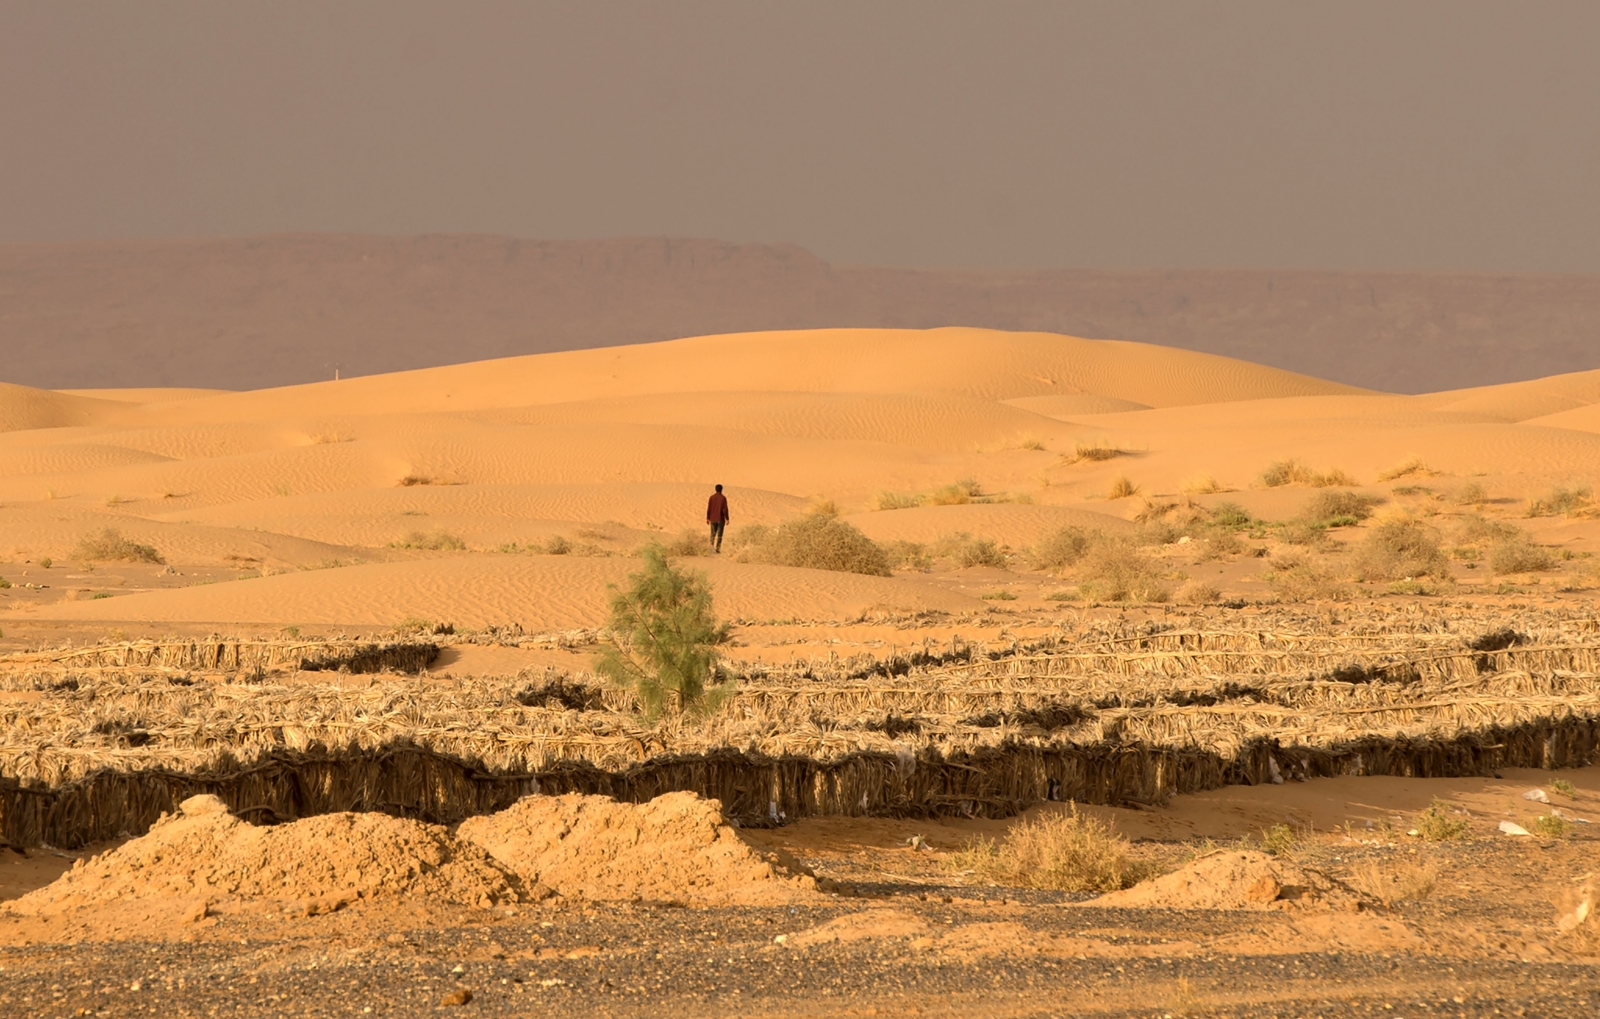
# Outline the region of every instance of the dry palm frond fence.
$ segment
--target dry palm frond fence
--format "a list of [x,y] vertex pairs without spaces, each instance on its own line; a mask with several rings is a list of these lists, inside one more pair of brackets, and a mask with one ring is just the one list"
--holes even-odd
[[326,670],[365,673],[388,671],[415,673],[429,667],[439,656],[440,646],[431,642],[401,641],[380,642],[342,639],[299,641],[213,637],[189,640],[138,640],[0,656],[0,670],[11,673],[112,668],[164,669],[235,673],[284,669],[304,671]]
[[[490,679],[388,674],[335,682],[265,677],[265,669],[319,664],[348,671],[382,653],[389,669],[426,665],[435,646],[373,642],[139,642],[0,660],[0,688],[28,692],[0,702],[0,836],[13,844],[74,846],[143,830],[188,795],[211,791],[254,820],[274,821],[336,810],[379,810],[445,822],[504,807],[526,793],[580,791],[638,800],[681,788],[715,797],[743,824],[821,814],[1003,816],[1043,798],[1129,804],[1225,785],[1332,775],[1467,776],[1510,766],[1563,767],[1591,763],[1600,749],[1600,641],[1583,620],[1540,621],[1485,637],[1437,630],[1348,632],[1092,632],[992,650],[915,651],[916,661],[876,671],[834,661],[762,671],[744,681],[723,710],[702,723],[643,722],[625,695],[568,675]],[[208,671],[243,674],[241,682],[194,674]]]

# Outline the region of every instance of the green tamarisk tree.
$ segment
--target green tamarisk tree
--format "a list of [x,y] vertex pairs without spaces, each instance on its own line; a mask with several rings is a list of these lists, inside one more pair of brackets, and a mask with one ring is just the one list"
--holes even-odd
[[595,672],[620,687],[633,690],[644,713],[653,718],[665,711],[678,715],[704,716],[720,704],[733,689],[721,667],[717,647],[728,641],[728,628],[715,619],[709,585],[703,574],[676,570],[658,545],[643,549],[644,569],[630,576],[627,588],[610,587],[610,642],[595,659]]

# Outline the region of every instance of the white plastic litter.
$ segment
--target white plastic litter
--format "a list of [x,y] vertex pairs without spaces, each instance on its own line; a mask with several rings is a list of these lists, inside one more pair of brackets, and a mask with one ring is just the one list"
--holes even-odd
[[1500,822],[1498,827],[1500,831],[1508,835],[1517,836],[1531,836],[1531,832],[1514,822],[1507,820]]
[[1542,803],[1550,803],[1549,799],[1546,793],[1542,789],[1536,788],[1523,794],[1522,798],[1526,800]]

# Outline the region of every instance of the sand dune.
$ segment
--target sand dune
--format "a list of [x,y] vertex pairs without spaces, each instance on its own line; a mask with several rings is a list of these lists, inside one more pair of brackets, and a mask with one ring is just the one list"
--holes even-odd
[[[1440,499],[1472,482],[1510,502],[1588,476],[1600,460],[1600,372],[1420,397],[1372,393],[1237,361],[1138,344],[973,329],[852,330],[708,336],[652,345],[565,352],[253,392],[50,393],[10,385],[0,392],[6,420],[23,426],[0,434],[0,559],[73,562],[79,541],[110,526],[155,549],[180,572],[145,594],[85,574],[71,584],[106,597],[77,601],[0,594],[18,619],[386,626],[407,616],[547,627],[595,624],[603,613],[605,584],[627,574],[637,545],[700,530],[710,485],[726,484],[735,526],[779,523],[824,499],[873,539],[931,544],[959,532],[1024,549],[1065,524],[1112,531],[1199,488],[1201,502],[1237,501],[1267,520],[1296,516],[1310,496],[1305,488],[1261,489],[1257,478],[1272,461],[1295,457],[1317,470],[1340,469],[1383,496],[1379,475],[1417,459]],[[712,561],[719,603],[747,618],[835,619],[878,607],[963,610],[1007,576],[867,578]],[[280,576],[167,590],[189,578],[226,579],[241,565]],[[580,555],[530,558],[558,538]],[[1085,442],[1117,453],[1108,460],[1076,459]],[[966,505],[932,505],[956,490],[982,493]],[[1109,498],[1116,479],[1137,494]],[[1586,522],[1540,523],[1584,532]]]
[[[96,601],[63,603],[52,611],[52,618],[143,623],[200,622],[290,625],[316,623],[385,628],[408,618],[447,621],[466,627],[518,624],[531,631],[600,626],[607,617],[607,585],[621,582],[639,566],[636,559],[557,556],[495,556],[372,564],[275,576],[173,591],[150,592]],[[984,603],[937,587],[900,580],[809,570],[697,560],[686,565],[705,572],[714,586],[716,611],[727,617],[749,619],[847,619],[868,612],[971,611]]]

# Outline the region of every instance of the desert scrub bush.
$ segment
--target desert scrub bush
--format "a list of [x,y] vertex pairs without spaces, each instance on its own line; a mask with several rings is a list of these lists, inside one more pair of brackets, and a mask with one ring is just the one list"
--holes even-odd
[[1221,592],[1215,587],[1200,581],[1190,580],[1180,585],[1173,594],[1172,599],[1176,604],[1191,605],[1200,605],[1213,604],[1220,600]]
[[1262,486],[1270,488],[1291,485],[1301,485],[1312,487],[1356,486],[1358,482],[1341,469],[1335,468],[1325,473],[1316,472],[1297,459],[1290,458],[1274,462],[1263,471],[1258,480]]
[[1436,797],[1429,807],[1420,812],[1414,825],[1414,829],[1419,836],[1428,841],[1447,841],[1462,838],[1468,833],[1469,823],[1467,819],[1456,814],[1445,801]]
[[1108,485],[1107,498],[1111,500],[1116,500],[1133,496],[1138,494],[1141,489],[1125,476],[1119,475]]
[[1360,581],[1393,581],[1426,576],[1438,581],[1451,580],[1449,558],[1442,550],[1432,529],[1419,521],[1400,518],[1386,521],[1374,528],[1356,548],[1352,564],[1353,575]]
[[984,593],[979,596],[981,600],[998,601],[1010,601],[1017,600],[1017,595],[1008,590],[1001,589],[991,592]]
[[1092,544],[1080,563],[1080,590],[1087,598],[1107,602],[1129,601],[1163,603],[1170,599],[1171,593],[1162,567],[1127,539],[1105,538]]
[[1277,559],[1271,561],[1271,568],[1261,577],[1273,590],[1279,601],[1287,603],[1297,603],[1313,601],[1348,601],[1354,594],[1353,588],[1327,568],[1308,562],[1302,557],[1293,557],[1287,560]]
[[1530,500],[1527,509],[1527,517],[1554,516],[1560,515],[1570,517],[1586,515],[1592,511],[1594,505],[1591,489],[1580,486],[1571,488],[1558,486],[1542,497]]
[[896,541],[882,545],[891,568],[915,570],[923,572],[931,571],[933,564],[933,559],[924,544],[905,540]]
[[945,866],[958,872],[970,871],[978,880],[1011,887],[1028,887],[1075,892],[1109,892],[1129,887],[1153,873],[1151,865],[1128,859],[1129,844],[1108,825],[1092,817],[1079,814],[1074,803],[1067,814],[1050,814],[1014,825],[999,842],[981,836],[949,856]]
[[1519,540],[1528,540],[1527,532],[1512,524],[1486,517],[1480,514],[1465,514],[1460,518],[1453,535],[1456,542],[1463,544],[1495,543]]
[[[86,562],[109,561],[145,562],[159,564],[164,563],[164,559],[154,547],[137,543],[124,538],[116,529],[106,528],[99,535],[83,537],[74,552],[75,558]],[[41,565],[48,567],[48,560],[41,560]]]
[[685,528],[675,536],[658,543],[667,555],[675,557],[694,557],[712,554],[708,535],[694,528]]
[[630,576],[627,588],[610,585],[608,643],[594,661],[594,672],[617,686],[633,692],[644,715],[654,717],[665,711],[677,715],[701,716],[715,709],[733,689],[722,669],[717,648],[728,641],[728,630],[714,615],[709,584],[703,575],[674,569],[662,548],[653,546],[643,550],[644,568]]
[[1370,518],[1374,507],[1382,501],[1379,497],[1348,491],[1325,491],[1317,492],[1302,508],[1300,516],[1304,520],[1321,523],[1327,526],[1347,526]]
[[430,532],[412,531],[402,540],[390,543],[390,547],[399,548],[438,551],[459,551],[466,550],[467,546],[461,538],[442,529]]
[[1006,556],[993,540],[974,538],[966,532],[956,532],[942,537],[933,544],[932,553],[936,558],[950,560],[962,567],[989,566],[1004,568],[1008,565]]
[[1496,574],[1510,574],[1548,571],[1555,568],[1556,560],[1549,550],[1523,538],[1504,541],[1492,547],[1489,556],[1490,566]]
[[1283,856],[1293,851],[1299,840],[1298,835],[1292,827],[1285,823],[1279,823],[1261,832],[1261,843],[1263,851],[1275,856]]
[[1328,541],[1327,532],[1327,525],[1319,521],[1294,520],[1285,522],[1277,527],[1277,538],[1288,544],[1309,547],[1321,547]]
[[1577,789],[1573,783],[1563,778],[1555,778],[1549,783],[1550,789],[1554,792],[1571,799],[1577,795]]
[[788,521],[777,527],[752,534],[753,539],[741,555],[749,561],[778,565],[882,576],[891,575],[889,557],[885,550],[852,525],[827,514],[808,514]]
[[1061,528],[1044,538],[1032,551],[1032,559],[1036,567],[1055,572],[1059,572],[1078,563],[1082,559],[1098,532],[1093,534],[1080,527],[1068,525]]
[[1404,902],[1423,900],[1431,896],[1436,888],[1440,877],[1441,869],[1437,861],[1416,862],[1398,861],[1386,864],[1369,859],[1355,865],[1348,874],[1347,883],[1357,891],[1387,907],[1392,907]]
[[1488,502],[1488,495],[1482,484],[1475,482],[1470,482],[1451,495],[1451,501],[1458,505],[1467,506],[1481,506]]
[[882,511],[912,508],[922,505],[923,501],[923,496],[916,494],[905,494],[886,491],[882,491],[877,496],[874,503],[875,509]]
[[1230,501],[1220,503],[1210,510],[1209,523],[1214,526],[1236,531],[1249,529],[1257,523],[1245,509],[1236,503]]

